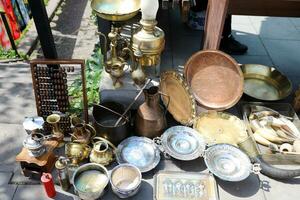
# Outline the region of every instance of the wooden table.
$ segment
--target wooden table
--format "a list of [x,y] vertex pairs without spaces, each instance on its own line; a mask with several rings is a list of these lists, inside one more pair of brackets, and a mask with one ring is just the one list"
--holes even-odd
[[218,49],[219,47],[223,29],[225,19],[227,14],[246,15],[270,16],[291,17],[300,17],[300,0],[209,0],[208,3],[205,28],[203,42],[203,49]]

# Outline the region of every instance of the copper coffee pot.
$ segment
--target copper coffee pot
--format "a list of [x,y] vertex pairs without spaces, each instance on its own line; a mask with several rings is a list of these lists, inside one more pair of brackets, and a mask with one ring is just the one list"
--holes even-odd
[[136,131],[139,135],[151,138],[157,137],[161,135],[167,126],[165,114],[165,112],[159,103],[160,99],[160,95],[158,87],[154,86],[148,89],[144,89],[145,101],[138,109],[136,119]]

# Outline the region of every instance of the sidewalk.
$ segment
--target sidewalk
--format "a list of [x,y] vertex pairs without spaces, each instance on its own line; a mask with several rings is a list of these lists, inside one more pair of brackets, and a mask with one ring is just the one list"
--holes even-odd
[[[22,126],[22,122],[25,116],[35,115],[35,103],[32,88],[30,69],[28,63],[14,63],[0,66],[0,128],[1,132],[0,143],[0,200],[46,200],[42,186],[38,185],[10,184],[13,177],[19,173],[19,166],[15,161],[15,157],[22,147],[22,143],[26,134]],[[238,40],[248,45],[249,49],[248,54],[235,57],[239,63],[259,63],[277,67],[291,79],[296,90],[300,83],[300,19],[288,18],[255,17],[243,16],[234,16],[233,21],[234,34]],[[94,30],[89,20],[90,7],[88,0],[83,0],[75,6],[76,0],[68,0],[62,9],[62,13],[52,25],[60,57],[69,58],[87,58],[92,50],[92,46],[98,40],[93,35]],[[251,175],[247,180],[237,183],[230,183],[218,180],[219,195],[221,200],[278,200],[299,199],[300,193],[300,179],[295,179],[284,182],[275,181],[263,175]],[[202,33],[190,30],[180,22],[178,12],[170,10],[161,12],[159,19],[159,26],[163,28],[166,34],[166,47],[162,59],[162,70],[176,69],[178,65],[184,65],[185,61],[195,52],[199,50]],[[141,193],[130,199],[143,200],[153,199],[153,175],[160,170],[177,170],[201,172],[207,170],[201,158],[191,162],[178,162],[174,160],[162,160],[157,169],[145,175]],[[60,191],[56,199],[78,199],[78,197]],[[67,23],[73,21],[67,17],[75,11],[80,12],[69,27]],[[109,200],[118,199],[110,191],[103,198]],[[286,101],[291,102],[294,96],[290,96]],[[84,20],[81,22],[82,15]],[[85,6],[84,10],[81,6]]]

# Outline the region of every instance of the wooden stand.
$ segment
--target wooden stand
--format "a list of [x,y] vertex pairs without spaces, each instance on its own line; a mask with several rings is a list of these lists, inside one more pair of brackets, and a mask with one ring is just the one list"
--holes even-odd
[[44,145],[46,146],[46,152],[41,156],[36,158],[29,155],[28,149],[24,148],[22,150],[16,157],[16,161],[19,162],[22,170],[23,175],[30,178],[39,180],[43,172],[46,172],[51,173],[52,170],[54,165],[57,158],[54,154],[53,152],[54,148],[56,148],[59,142],[51,140],[53,141],[45,141]]

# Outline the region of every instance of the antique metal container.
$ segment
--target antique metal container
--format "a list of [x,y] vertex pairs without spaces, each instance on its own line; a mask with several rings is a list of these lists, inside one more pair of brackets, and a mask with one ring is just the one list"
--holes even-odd
[[34,131],[42,129],[44,124],[44,119],[41,117],[25,117],[23,124],[23,126],[27,133],[30,134]]
[[210,172],[211,172],[216,176],[223,180],[236,182],[237,181],[241,181],[245,179],[249,176],[251,172],[258,174],[260,170],[260,166],[256,164],[252,165],[250,160],[248,156],[242,151],[236,147],[228,144],[217,144],[212,146],[211,146],[206,150],[204,158],[205,163]]
[[71,165],[76,166],[78,166],[78,164],[88,157],[91,151],[91,149],[88,145],[81,143],[67,143],[65,146],[65,154],[71,162]]
[[191,200],[217,200],[219,199],[218,195],[216,182],[213,175],[207,173],[179,172],[165,171],[161,171],[155,176],[154,181],[155,184],[154,189],[154,200],[184,200],[182,199]]
[[95,200],[100,198],[104,193],[107,186],[109,182],[109,178],[107,169],[103,166],[98,164],[93,163],[89,163],[81,166],[75,171],[73,175],[72,180],[76,193],[78,193],[79,197],[84,200]]
[[98,16],[106,20],[111,21],[125,21],[132,18],[133,17],[139,12],[140,8],[140,0],[92,0],[91,5],[92,9],[95,11]]
[[200,51],[191,56],[185,65],[184,70],[184,75],[188,85],[191,87],[194,96],[197,102],[202,106],[208,109],[213,110],[225,110],[235,105],[239,100],[243,94],[244,81],[243,74],[237,62],[230,56],[220,51],[214,50],[206,50],[204,51]]
[[66,191],[70,188],[69,172],[68,167],[68,159],[64,157],[60,156],[57,161],[56,160],[55,166],[57,170],[59,182],[60,184],[62,189]]
[[204,155],[204,153],[206,145],[205,141],[202,136],[200,136],[198,132],[195,130],[191,128],[183,126],[174,126],[166,130],[160,138],[155,138],[154,140],[159,146],[166,156],[170,156],[176,159],[181,160],[187,161],[196,159],[197,158]]
[[94,140],[99,140],[94,143],[93,144],[93,148],[90,154],[90,161],[94,163],[105,165],[107,165],[114,161],[115,157],[114,152],[115,154],[116,147],[112,143],[105,139],[100,137],[95,137]]
[[63,146],[64,144],[63,140],[64,138],[64,134],[60,128],[59,123],[61,118],[60,115],[56,114],[52,114],[48,116],[46,120],[47,122],[48,123],[52,125],[52,134],[56,137],[59,142],[59,147]]
[[39,157],[45,153],[46,149],[43,143],[44,143],[44,135],[40,133],[33,133],[29,135],[28,135],[23,142],[23,146],[27,149],[30,156],[35,157]]
[[144,89],[145,101],[142,105],[140,105],[137,112],[135,125],[136,127],[136,133],[139,135],[151,138],[157,137],[161,135],[165,129],[167,125],[164,109],[160,106],[159,102],[160,100],[160,95],[158,91],[158,87],[153,86],[148,89]]
[[140,187],[142,179],[142,177],[141,173],[139,169],[133,165],[129,164],[122,164],[117,166],[112,170],[110,178],[110,181],[113,192],[120,198],[128,198],[135,195],[138,191]]
[[[128,130],[129,126],[129,121],[126,121],[126,119],[122,119],[120,123],[116,126],[114,126],[117,121],[120,117],[120,116],[113,112],[120,113],[120,114],[124,113],[124,108],[122,105],[115,102],[106,102],[101,104],[101,105],[114,111],[112,112],[108,110],[98,106],[94,106],[93,109],[94,126],[97,132],[97,135],[106,139],[110,141],[114,144],[117,145],[123,140],[129,136]],[[129,115],[127,114],[124,116],[128,119]]]
[[76,142],[80,143],[89,144],[92,138],[95,137],[96,133],[96,131],[93,126],[89,125],[91,124],[81,123],[79,123],[75,125],[73,135],[72,133],[71,138],[72,142]]
[[292,84],[290,80],[279,71],[275,68],[257,64],[246,64],[241,66],[244,76],[244,93],[252,97],[260,100],[269,101],[275,101],[283,99],[290,95],[292,91]]
[[118,145],[116,155],[117,161],[119,164],[128,163],[133,165],[137,167],[142,172],[146,172],[151,170],[157,166],[157,165],[160,161],[160,152],[159,150],[151,139],[144,137],[138,137],[135,136],[127,138]]

